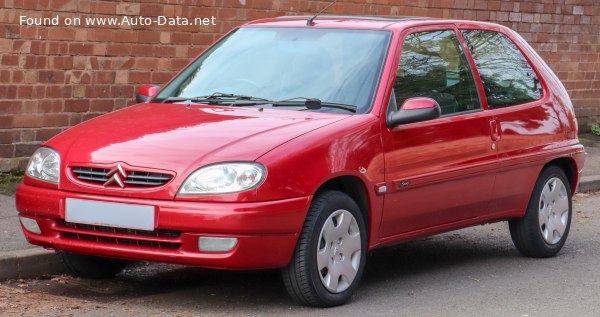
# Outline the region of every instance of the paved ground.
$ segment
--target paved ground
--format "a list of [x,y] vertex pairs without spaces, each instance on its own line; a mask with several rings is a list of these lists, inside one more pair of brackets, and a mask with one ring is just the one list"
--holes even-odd
[[0,237],[2,237],[0,245],[0,253],[7,251],[20,250],[35,247],[27,243],[21,230],[15,207],[14,196],[8,196],[0,194]]
[[574,221],[569,239],[563,250],[557,257],[549,259],[530,259],[519,256],[513,247],[505,223],[481,226],[411,242],[374,252],[368,260],[368,267],[361,287],[348,305],[325,310],[314,309],[297,306],[288,299],[276,271],[248,272],[243,273],[213,271],[166,265],[140,265],[129,270],[117,278],[101,282],[61,276],[49,276],[34,280],[16,280],[0,283],[0,316],[188,316],[193,315],[278,316],[282,315],[309,316],[335,315],[350,316],[600,316],[600,251],[600,233],[600,193],[578,196],[574,206]]
[[581,176],[584,177],[589,176],[600,175],[600,144],[594,146],[590,146],[586,147],[586,151],[588,154],[586,160],[585,166]]

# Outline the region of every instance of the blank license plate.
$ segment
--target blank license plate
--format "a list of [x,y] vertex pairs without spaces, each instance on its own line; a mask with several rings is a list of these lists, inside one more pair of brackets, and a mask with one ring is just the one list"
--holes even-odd
[[155,216],[155,210],[154,206],[128,204],[66,198],[65,220],[68,222],[126,228],[148,230],[154,230]]

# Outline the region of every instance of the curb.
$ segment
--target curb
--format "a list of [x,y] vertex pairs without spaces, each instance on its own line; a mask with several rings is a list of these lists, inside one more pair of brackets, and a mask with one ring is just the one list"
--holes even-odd
[[49,251],[41,248],[33,248],[31,249],[1,252],[0,253],[0,281],[12,279],[38,277],[45,274],[62,274],[66,272],[65,269],[59,259],[53,251]]
[[579,184],[578,191],[582,193],[586,192],[590,192],[600,190],[600,175],[593,175],[595,176],[590,176],[582,177]]

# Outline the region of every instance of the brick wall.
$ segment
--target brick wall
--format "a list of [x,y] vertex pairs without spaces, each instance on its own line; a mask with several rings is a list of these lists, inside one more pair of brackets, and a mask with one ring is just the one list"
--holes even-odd
[[[4,171],[18,166],[23,167],[27,157],[43,142],[63,130],[82,121],[132,104],[135,87],[141,84],[161,84],[219,36],[241,22],[268,17],[291,14],[304,14],[317,11],[326,5],[327,1],[281,0],[198,0],[164,1],[152,0],[130,1],[62,0],[0,0],[0,170]],[[509,26],[522,34],[551,66],[567,87],[575,104],[581,127],[585,127],[600,115],[600,0],[538,0],[525,2],[469,0],[361,0],[347,1],[341,0],[328,12],[337,14],[410,15],[493,21]],[[110,27],[20,26],[19,21],[21,15],[32,17],[51,17],[59,15],[60,19],[94,17],[150,16],[216,17],[216,26],[162,26]]]

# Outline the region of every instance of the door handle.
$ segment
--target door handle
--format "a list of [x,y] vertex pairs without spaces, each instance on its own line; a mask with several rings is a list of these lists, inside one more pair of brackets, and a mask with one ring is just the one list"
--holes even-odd
[[494,141],[498,141],[500,140],[500,136],[498,127],[498,123],[497,120],[493,119],[491,120],[490,121],[490,136],[493,142]]

